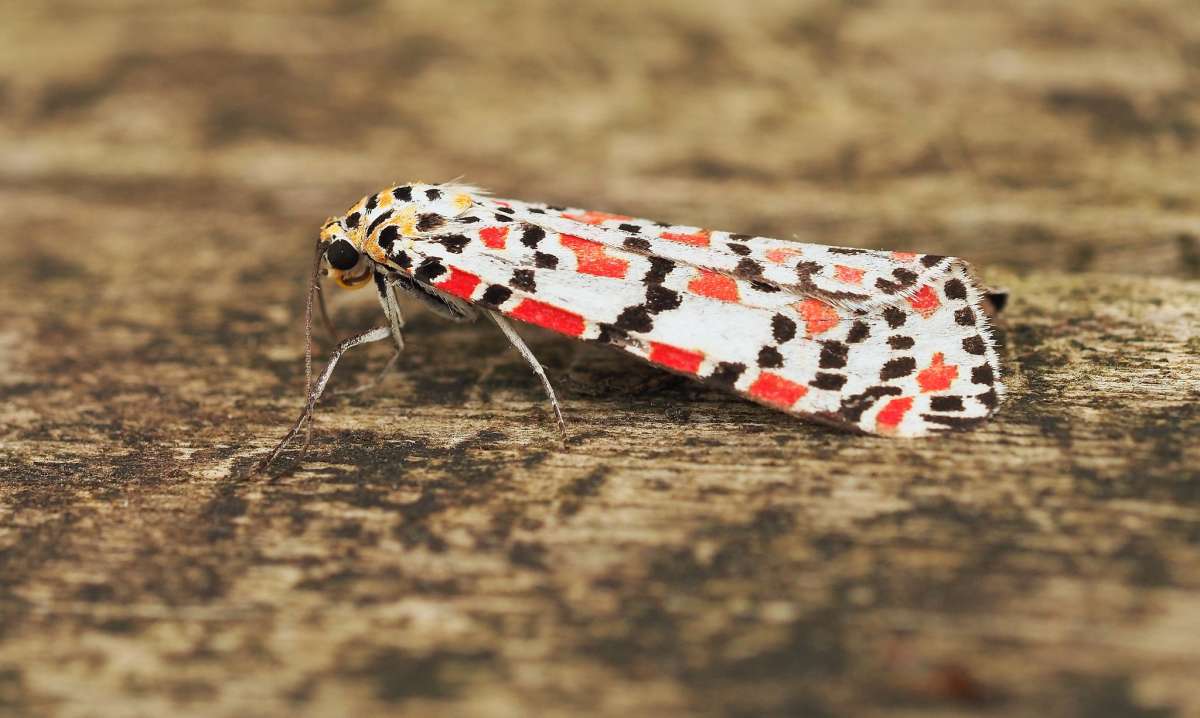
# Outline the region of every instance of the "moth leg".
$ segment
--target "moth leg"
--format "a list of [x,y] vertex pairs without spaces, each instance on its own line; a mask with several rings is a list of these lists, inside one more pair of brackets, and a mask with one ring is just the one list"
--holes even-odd
[[493,320],[512,345],[525,360],[541,381],[554,413],[562,441],[565,447],[568,438],[562,413],[553,388],[543,368],[535,356],[515,330],[501,315],[488,310],[487,315]]
[[395,293],[380,274],[376,274],[376,284],[379,300],[390,325],[392,336],[396,344],[396,350],[383,368],[374,378],[351,389],[335,390],[333,395],[351,395],[366,392],[378,386],[383,380],[395,367],[404,348],[404,344],[401,330],[404,326],[404,322]]
[[[375,328],[345,340],[338,345],[331,354],[325,367],[319,376],[307,399],[306,404],[299,417],[292,427],[276,446],[269,456],[257,466],[257,471],[264,471],[271,465],[306,424],[311,421],[316,406],[333,371],[342,355],[350,349],[362,344],[383,340],[391,335],[391,328],[384,326]],[[307,449],[307,440],[301,451],[301,458]]]
[[397,353],[405,350],[401,331],[404,326],[403,318],[394,292],[389,286],[387,280],[383,274],[375,273],[374,278],[380,303],[389,322],[392,334],[397,347]]

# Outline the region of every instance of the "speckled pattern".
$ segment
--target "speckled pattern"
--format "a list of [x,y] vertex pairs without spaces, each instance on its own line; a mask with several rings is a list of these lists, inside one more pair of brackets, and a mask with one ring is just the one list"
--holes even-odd
[[[0,307],[0,715],[413,716],[962,715],[1183,715],[1200,713],[1200,440],[1200,205],[1195,184],[1200,142],[1200,18],[1189,2],[837,2],[483,3],[82,3],[48,0],[0,10]],[[374,395],[333,396],[323,404],[309,460],[278,478],[242,478],[300,410],[303,376],[300,316],[315,227],[350,199],[406,179],[449,180],[459,175],[497,193],[786,238],[969,257],[984,281],[1011,289],[1007,323],[998,326],[1009,396],[997,418],[974,432],[908,444],[829,431],[673,376],[618,353],[532,329],[523,332],[559,389],[573,433],[569,450],[559,448],[538,382],[490,325],[450,325],[413,304],[402,368]],[[379,311],[366,293],[330,293],[341,331],[369,326]],[[387,346],[350,353],[332,389],[352,388],[384,364]]]

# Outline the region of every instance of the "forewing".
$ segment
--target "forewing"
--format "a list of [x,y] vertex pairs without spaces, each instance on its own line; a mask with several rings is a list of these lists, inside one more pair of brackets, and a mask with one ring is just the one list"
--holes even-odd
[[483,197],[476,200],[476,211],[486,219],[516,214],[547,230],[596,241],[610,248],[650,256],[656,256],[751,282],[771,284],[779,288],[849,307],[864,306],[904,299],[949,273],[953,259],[936,255],[837,247],[768,238],[665,223],[609,213]]
[[[724,254],[664,239],[649,248],[625,246],[632,231],[604,223],[631,224],[614,218],[592,223],[574,218],[564,232],[548,213],[571,213],[514,202],[501,202],[493,207],[478,207],[412,245],[389,247],[389,259],[440,291],[572,337],[610,344],[668,369],[719,385],[774,408],[872,433],[912,436],[969,425],[989,415],[998,401],[997,360],[980,306],[982,295],[962,262],[943,257],[917,274],[920,281],[880,299],[875,291],[863,300],[831,296],[824,288],[737,277],[719,265]],[[865,278],[869,264],[877,275],[897,261],[883,253],[851,254]],[[779,245],[813,247],[771,240],[761,243]]]

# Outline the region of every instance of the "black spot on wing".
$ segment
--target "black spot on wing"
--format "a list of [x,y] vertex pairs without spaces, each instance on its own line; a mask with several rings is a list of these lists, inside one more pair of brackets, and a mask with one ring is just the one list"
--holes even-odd
[[985,420],[981,417],[964,417],[925,413],[921,416],[925,421],[955,430],[964,430],[974,428]]
[[525,247],[534,248],[545,238],[546,234],[542,228],[532,225],[526,225],[523,230],[520,241]]
[[967,295],[964,283],[960,280],[956,278],[950,280],[945,283],[944,290],[945,295],[948,299],[955,300],[959,300],[966,299]]
[[795,337],[797,328],[796,322],[783,314],[775,314],[772,318],[772,333],[775,340],[778,344],[783,344]]
[[470,238],[461,234],[450,234],[437,237],[435,241],[445,247],[447,252],[454,254],[461,254],[465,246],[470,243]]
[[414,272],[416,279],[426,283],[430,283],[434,279],[446,273],[445,267],[441,264],[441,260],[435,257],[426,257],[421,263]]
[[765,346],[761,348],[758,357],[758,365],[763,368],[777,368],[783,366],[783,358],[779,351],[774,346]]
[[488,287],[484,292],[479,303],[495,308],[502,304],[512,296],[512,290],[505,286],[493,284]]
[[412,198],[412,188],[409,186],[402,186],[396,188],[392,191],[393,197],[398,200],[405,202],[411,202]]
[[959,411],[965,410],[961,396],[933,396],[930,401],[930,408],[936,412]]
[[534,262],[536,267],[541,268],[553,269],[557,267],[558,259],[555,255],[541,252],[535,252],[534,257]]
[[890,360],[884,364],[880,372],[880,381],[887,381],[909,375],[916,369],[916,363],[914,358],[910,357],[902,357]]
[[846,366],[849,352],[849,346],[845,343],[834,341],[826,341],[823,345],[820,355],[819,362],[820,368],[842,368]]
[[846,339],[847,343],[857,343],[862,341],[870,336],[870,328],[868,324],[862,321],[855,321],[849,331]]
[[648,252],[652,246],[649,241],[640,237],[626,237],[623,243],[624,247],[630,250],[640,252]]
[[531,293],[536,292],[536,285],[533,270],[527,269],[518,269],[513,271],[510,283],[514,288],[526,291]]
[[972,369],[972,382],[976,384],[992,385],[995,381],[993,369],[990,364],[985,364]]
[[655,256],[648,257],[651,266],[642,280],[649,284],[660,284],[664,282],[667,276],[675,267],[675,263],[670,260]]
[[889,327],[894,329],[904,325],[907,319],[905,312],[898,308],[893,306],[886,306],[883,312],[883,316]]
[[841,389],[848,380],[845,376],[838,374],[826,372],[818,372],[809,385],[819,389],[837,391]]
[[717,364],[713,372],[709,378],[712,382],[725,387],[732,387],[740,377],[746,371],[746,367],[743,363],[722,362]]
[[617,318],[615,322],[616,327],[625,331],[646,333],[653,329],[653,321],[646,307],[642,305],[638,305],[625,308]]
[[426,213],[419,215],[416,227],[419,231],[426,232],[441,226],[446,222],[445,218],[436,213]]
[[400,236],[399,230],[395,225],[390,225],[382,230],[378,239],[379,246],[387,252],[391,250],[394,243]]
[[892,273],[896,281],[890,281],[880,277],[876,282],[876,286],[879,290],[888,294],[894,294],[912,286],[918,277],[917,273],[907,269],[901,268],[896,268]]
[[647,286],[645,307],[649,313],[656,314],[665,311],[676,309],[681,305],[681,297],[677,292],[661,285],[653,284]]

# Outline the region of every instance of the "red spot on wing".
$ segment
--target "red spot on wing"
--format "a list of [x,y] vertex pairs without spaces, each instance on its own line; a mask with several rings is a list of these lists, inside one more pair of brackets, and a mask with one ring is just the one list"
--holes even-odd
[[664,232],[660,234],[660,238],[666,240],[698,247],[708,247],[710,243],[710,230],[699,230],[694,233],[684,233]]
[[926,285],[908,299],[911,306],[926,319],[930,316],[940,307],[940,301],[932,287],[930,285]]
[[785,409],[790,407],[807,393],[806,387],[764,370],[749,388],[748,393],[752,396],[767,403],[775,405]]
[[592,275],[619,278],[624,278],[629,267],[629,262],[623,259],[607,256],[606,247],[600,243],[567,234],[560,234],[560,243],[574,253],[577,259],[578,272]]
[[849,267],[844,265],[835,265],[835,278],[843,283],[860,285],[866,270]]
[[481,280],[478,276],[461,270],[451,265],[448,279],[434,283],[438,288],[456,296],[469,300],[474,290]]
[[504,249],[506,245],[506,240],[509,230],[508,226],[498,226],[496,227],[486,227],[480,230],[480,236],[485,246],[492,249]]
[[836,326],[841,319],[832,305],[813,298],[809,298],[792,305],[798,312],[805,322],[807,334],[811,336],[825,332]]
[[650,341],[650,349],[649,360],[685,373],[696,374],[705,357],[702,353],[683,349],[670,345]]
[[577,215],[569,214],[562,214],[561,217],[592,225],[598,225],[606,221],[615,220],[628,220],[633,218],[628,216],[597,211],[591,211],[589,210]]
[[510,316],[519,320],[524,321],[575,337],[581,336],[586,326],[584,320],[580,315],[540,301],[526,298],[510,312]]
[[791,248],[775,248],[767,251],[765,256],[770,261],[777,264],[786,264],[791,257],[803,255],[801,251]]
[[891,256],[895,261],[902,262],[910,262],[916,259],[917,255],[916,253],[908,252],[892,252]]
[[913,405],[914,397],[899,397],[888,402],[876,416],[877,430],[883,433],[893,432]]
[[958,374],[958,367],[954,365],[945,365],[944,360],[944,353],[938,352],[932,356],[930,365],[917,374],[917,380],[923,392],[929,392],[940,391],[948,389]]
[[699,270],[699,274],[688,283],[688,290],[695,294],[729,302],[735,302],[739,300],[738,286],[734,279],[711,271]]

